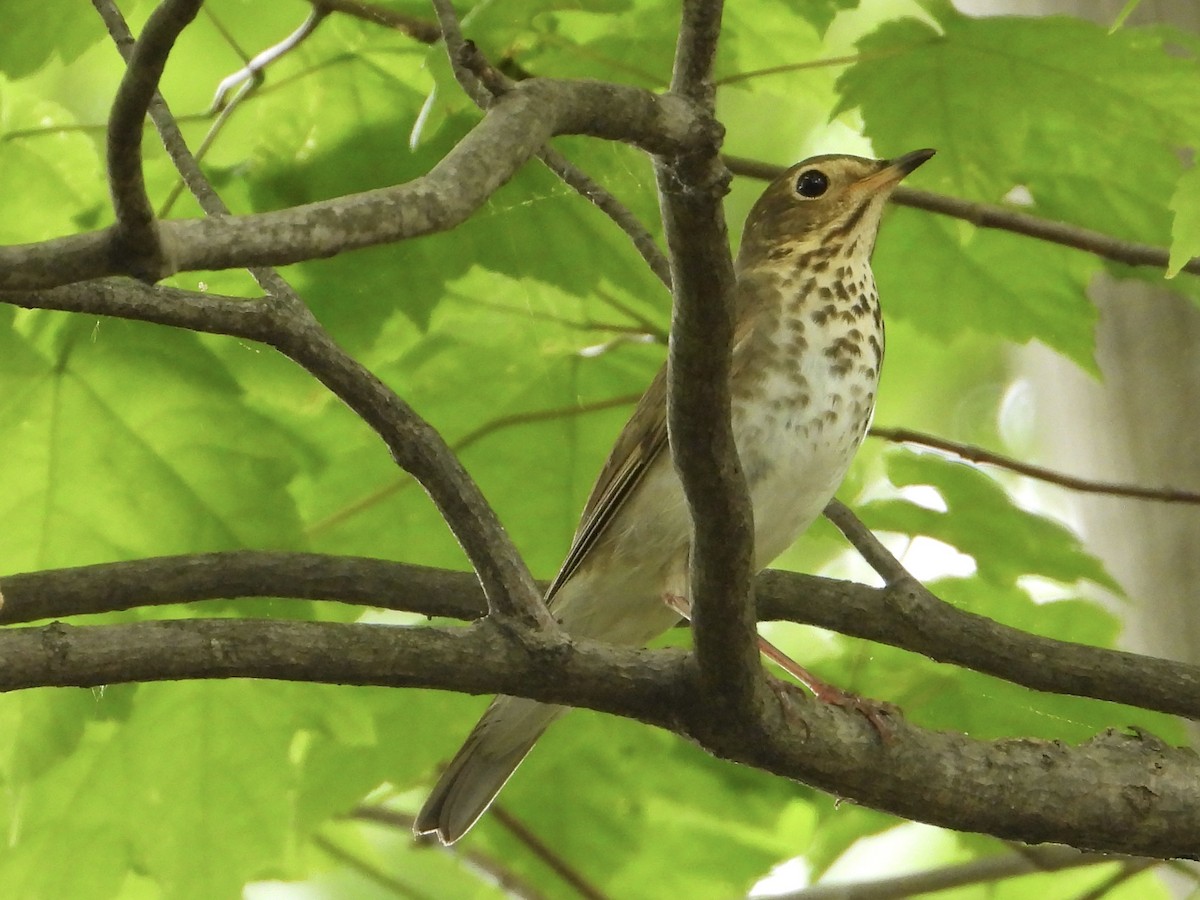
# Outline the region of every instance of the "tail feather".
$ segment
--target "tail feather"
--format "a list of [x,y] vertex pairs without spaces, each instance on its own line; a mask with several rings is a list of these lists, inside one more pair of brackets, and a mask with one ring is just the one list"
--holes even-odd
[[551,722],[565,711],[563,707],[544,704],[521,698],[500,695],[494,700],[440,778],[415,820],[414,832],[418,834],[436,833],[442,844],[452,844],[464,835],[487,809],[510,777]]

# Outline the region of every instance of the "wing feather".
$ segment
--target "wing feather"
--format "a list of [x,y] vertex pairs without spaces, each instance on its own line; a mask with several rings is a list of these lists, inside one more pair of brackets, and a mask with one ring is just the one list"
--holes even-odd
[[620,434],[591,491],[570,549],[546,596],[549,602],[561,587],[578,569],[606,532],[627,498],[640,482],[651,465],[667,449],[666,400],[666,368],[664,364],[649,386]]
[[[666,367],[664,363],[648,387],[619,436],[599,475],[588,499],[570,549],[546,596],[548,603],[566,581],[576,572],[607,531],[627,498],[637,487],[649,469],[669,447],[666,414]],[[775,301],[776,282],[773,276],[757,277],[755,273],[739,273],[736,297],[739,314],[735,328],[732,366],[735,379],[743,371],[756,343],[763,338],[756,332],[769,323],[753,313]]]

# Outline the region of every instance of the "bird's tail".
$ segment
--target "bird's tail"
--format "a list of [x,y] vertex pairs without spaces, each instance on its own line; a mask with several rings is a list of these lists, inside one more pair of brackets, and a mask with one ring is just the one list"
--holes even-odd
[[464,835],[486,810],[549,724],[566,710],[562,707],[545,704],[526,699],[501,695],[494,700],[438,781],[415,820],[414,832],[418,834],[436,833],[442,844],[452,844]]

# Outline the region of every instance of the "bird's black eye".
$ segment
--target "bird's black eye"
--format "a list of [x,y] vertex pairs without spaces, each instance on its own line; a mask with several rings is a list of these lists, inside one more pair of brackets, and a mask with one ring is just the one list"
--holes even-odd
[[817,169],[805,169],[798,177],[796,183],[796,191],[800,196],[810,199],[818,198],[825,194],[829,187],[829,179],[823,172]]

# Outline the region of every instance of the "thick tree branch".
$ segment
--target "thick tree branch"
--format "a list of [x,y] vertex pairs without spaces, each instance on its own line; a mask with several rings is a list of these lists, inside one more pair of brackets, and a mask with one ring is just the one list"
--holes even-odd
[[721,28],[723,9],[723,0],[684,0],[682,7],[682,19],[674,57],[671,86],[671,91],[711,110],[715,96],[714,86],[711,79]]
[[[287,264],[446,230],[463,222],[555,134],[582,134],[634,144],[650,152],[674,152],[711,142],[711,125],[681,98],[598,82],[533,80],[522,82],[496,101],[482,121],[428,174],[405,184],[271,212],[215,219],[188,219],[159,222],[160,237],[171,248],[172,264],[153,274],[161,278],[178,271],[207,270]],[[132,274],[118,261],[109,259],[110,231],[104,230],[34,244],[0,247],[0,291],[33,290],[117,274]]]
[[274,325],[266,313],[264,300],[235,297],[140,283],[121,278],[106,278],[39,291],[0,293],[0,302],[28,309],[48,309],[142,321],[206,333],[227,335],[257,341],[267,341],[274,332]]
[[[692,549],[688,577],[695,651],[704,693],[714,701],[714,719],[744,724],[756,723],[766,703],[766,684],[759,656],[751,596],[753,551],[752,510],[730,423],[734,277],[722,204],[729,176],[717,155],[719,131],[706,151],[660,157],[655,164],[674,295],[668,370],[668,427],[672,457],[684,488],[693,523]],[[714,92],[708,80],[722,16],[720,0],[685,1],[671,89],[711,113]]]
[[[378,433],[398,463],[425,487],[476,570],[488,601],[489,612],[500,619],[538,627],[551,635],[559,633],[526,566],[476,485],[436,431],[362,365],[347,354],[322,327],[286,281],[272,268],[251,268],[251,273],[267,294],[267,300],[253,305],[258,315],[255,338],[279,350],[319,380]],[[178,169],[207,214],[225,222],[228,209],[207,180],[187,146],[165,102],[160,99],[151,108],[159,132]],[[127,34],[122,18],[114,11],[110,28],[120,47]]]
[[339,347],[309,314],[302,319],[288,314],[285,327],[268,342],[307,370],[339,398],[379,435],[399,465],[422,484],[469,558],[484,588],[491,616],[536,626],[553,635],[560,633],[520,555],[477,486],[434,428],[361,364]]
[[437,688],[474,693],[510,693],[632,717],[692,737],[720,756],[803,781],[825,791],[911,819],[1031,842],[1055,841],[1086,849],[1168,858],[1200,856],[1200,759],[1192,751],[1172,749],[1146,735],[1108,732],[1078,747],[1028,739],[977,741],[958,734],[930,732],[897,719],[885,743],[862,717],[797,694],[787,699],[788,710],[769,729],[729,730],[714,723],[710,699],[699,690],[685,653],[621,649],[581,641],[570,645],[513,640],[507,632],[488,626],[448,629],[331,623],[214,619],[75,628],[60,624],[0,630],[0,691],[42,685],[85,686],[166,679],[247,677],[342,684]]
[[487,594],[502,614],[554,629],[539,595],[516,551],[484,499],[442,439],[395,394],[337,346],[304,310],[286,298],[286,285],[278,284],[275,273],[259,272],[260,281],[275,287],[282,299],[265,301],[213,296],[113,280],[66,286],[35,294],[3,297],[4,301],[32,308],[49,308],[116,316],[246,338],[274,346],[318,378],[380,434],[398,462],[430,491],[481,577]]
[[[900,185],[893,193],[892,199],[895,203],[965,220],[979,227],[1004,230],[1081,250],[1106,259],[1132,266],[1150,266],[1166,270],[1169,260],[1169,251],[1165,248],[1123,240],[1089,229],[1043,218],[999,205],[974,202]],[[725,162],[734,174],[771,181],[787,167],[726,155]],[[1200,257],[1187,263],[1181,271],[1200,276]]]
[[[769,569],[756,577],[755,595],[759,620],[806,624],[897,647],[1038,690],[1096,698],[1200,720],[1200,667],[1126,652],[1099,648],[1033,635],[957,608],[906,585],[881,589],[855,583]],[[485,615],[486,603],[475,575],[371,559],[298,553],[241,551],[147,559],[0,577],[4,603],[0,608],[0,625],[190,601],[257,597],[325,600],[469,620]]]

